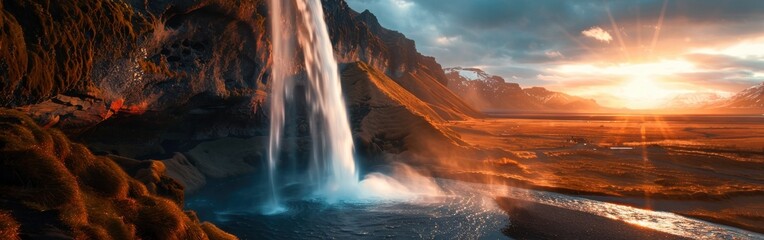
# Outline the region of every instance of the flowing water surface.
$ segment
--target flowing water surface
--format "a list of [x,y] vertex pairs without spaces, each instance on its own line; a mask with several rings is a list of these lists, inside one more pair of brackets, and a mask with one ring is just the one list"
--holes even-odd
[[400,201],[359,201],[328,204],[324,201],[316,200],[285,200],[286,212],[273,215],[264,215],[256,211],[228,211],[216,213],[217,223],[222,228],[245,239],[304,239],[308,238],[365,239],[393,238],[398,239],[501,239],[507,238],[501,231],[513,223],[505,212],[498,207],[493,198],[498,197],[509,197],[591,214],[644,227],[658,231],[696,239],[764,239],[763,235],[744,230],[685,217],[671,213],[647,210],[554,193],[514,188],[509,186],[468,183],[459,181],[439,179],[436,183],[442,188],[443,196],[430,196]]

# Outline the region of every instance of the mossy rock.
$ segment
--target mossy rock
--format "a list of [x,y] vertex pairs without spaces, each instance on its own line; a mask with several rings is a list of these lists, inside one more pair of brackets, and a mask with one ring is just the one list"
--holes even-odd
[[216,226],[213,224],[209,222],[202,222],[201,227],[207,235],[208,236],[210,240],[237,240],[239,239],[235,236],[230,234],[220,229]]
[[145,239],[177,239],[178,236],[184,235],[186,228],[184,218],[187,218],[180,210],[177,206],[168,200],[161,198],[147,196],[139,200],[141,208],[139,209],[135,221],[139,235]]
[[63,162],[66,157],[69,156],[71,150],[71,146],[69,141],[67,137],[61,131],[56,129],[49,130],[49,132],[54,144],[52,154],[58,159]]
[[[0,198],[4,203],[0,209],[0,239],[15,239],[26,234],[36,234],[39,229],[32,227],[25,229],[25,222],[17,222],[8,210],[23,209],[37,218],[27,226],[42,226],[57,223],[70,237],[78,239],[209,239],[207,235],[226,236],[224,232],[209,226],[203,227],[196,218],[191,218],[181,210],[183,195],[182,187],[164,174],[163,165],[150,162],[141,162],[134,166],[149,169],[157,174],[156,182],[143,183],[131,177],[111,157],[95,156],[83,145],[70,142],[67,137],[58,131],[40,128],[27,117],[13,111],[0,110]],[[156,192],[150,192],[145,184],[151,184]]]
[[72,144],[70,149],[69,154],[64,161],[65,165],[72,173],[76,175],[84,173],[90,165],[94,163],[94,157],[90,151],[82,144]]
[[26,150],[32,148],[35,144],[35,140],[32,131],[25,127],[20,125],[11,124],[3,122],[0,122],[0,131],[4,132],[0,137],[0,150],[5,151],[17,151]]
[[112,239],[109,233],[105,229],[100,226],[96,225],[85,225],[80,227],[74,231],[75,239],[92,240],[105,240]]
[[105,157],[96,157],[92,165],[88,166],[83,173],[80,174],[78,179],[81,185],[87,186],[91,188],[96,192],[107,198],[115,198],[119,199],[127,197],[129,188],[128,179],[129,177],[111,160]]
[[42,210],[46,210],[59,208],[64,205],[80,201],[78,185],[75,177],[67,171],[66,167],[60,162],[48,155],[33,151],[28,150],[26,151],[5,151],[0,154],[0,189],[2,189],[1,195],[8,198],[17,199],[36,209]]
[[20,239],[18,235],[19,235],[19,231],[20,227],[19,223],[13,218],[10,213],[0,210],[0,236],[5,239],[14,240]]

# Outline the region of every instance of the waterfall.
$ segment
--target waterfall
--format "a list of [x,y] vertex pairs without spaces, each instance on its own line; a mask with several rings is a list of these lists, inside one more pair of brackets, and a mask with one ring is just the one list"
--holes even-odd
[[[442,195],[439,186],[430,178],[419,175],[414,169],[399,163],[393,166],[392,176],[371,172],[360,181],[353,153],[353,141],[345,103],[343,99],[337,64],[327,29],[320,0],[271,0],[272,58],[270,106],[271,122],[268,156],[268,166],[270,186],[270,197],[264,208],[264,213],[273,214],[285,211],[280,196],[281,188],[287,185],[298,185],[311,188],[311,197],[317,197],[329,203],[348,200],[375,201],[381,200],[404,201]],[[278,155],[282,148],[287,102],[293,99],[298,78],[302,73],[305,77],[299,79],[306,88],[305,95],[312,147],[312,153],[307,172],[290,173],[291,169],[279,169],[283,157]],[[302,59],[302,65],[295,64]]]
[[[336,62],[324,18],[322,6],[320,0],[270,0],[273,53],[271,91],[271,123],[268,156],[269,174],[271,185],[271,201],[268,205],[269,211],[280,211],[279,185],[277,176],[279,169],[281,144],[285,119],[285,102],[292,98],[297,73],[303,71],[306,75],[306,98],[309,124],[312,138],[312,157],[308,173],[309,177],[298,180],[309,181],[307,185],[315,185],[315,193],[332,202],[354,192],[358,183],[358,175],[353,154],[353,143]],[[299,59],[303,60],[302,69],[294,65]]]

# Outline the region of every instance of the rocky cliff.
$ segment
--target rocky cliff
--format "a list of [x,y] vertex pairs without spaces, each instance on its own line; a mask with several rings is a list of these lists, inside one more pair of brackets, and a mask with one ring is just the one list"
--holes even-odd
[[[125,140],[136,145],[166,145],[187,139],[202,140],[233,136],[260,136],[267,125],[267,100],[269,88],[270,45],[266,1],[256,0],[146,1],[134,0],[58,1],[7,0],[2,2],[2,27],[8,30],[0,32],[3,56],[0,60],[0,80],[7,83],[0,90],[0,105],[19,109],[28,113],[43,125],[57,127],[86,141],[104,142],[105,133],[141,122],[144,129],[126,132]],[[341,63],[361,62],[381,72],[429,106],[438,115],[437,120],[455,120],[471,118],[480,115],[445,87],[447,80],[439,64],[432,58],[418,54],[414,42],[400,33],[383,28],[369,11],[355,12],[343,0],[324,0],[325,15],[337,58]],[[168,152],[160,150],[132,154],[138,156]]]
[[[1,88],[3,106],[19,106],[42,102],[59,94],[103,100],[107,102],[124,101],[122,108],[133,111],[162,110],[186,103],[194,96],[207,95],[223,98],[242,96],[257,96],[259,92],[267,92],[270,46],[267,27],[267,5],[261,0],[237,1],[208,0],[200,1],[91,1],[81,4],[77,1],[46,1],[14,0],[2,2],[3,31],[0,36],[4,55],[0,62],[2,80],[8,83]],[[438,63],[432,58],[423,56],[417,52],[413,41],[399,33],[382,28],[370,12],[357,13],[340,0],[324,0],[324,5],[331,36],[340,62],[362,61],[385,73],[400,84],[419,80],[433,86],[444,85],[446,79]],[[420,89],[410,89],[431,105],[460,105],[458,99],[447,99],[448,94],[426,94]],[[467,106],[453,111],[466,115],[475,114]],[[411,75],[417,75],[419,79],[412,79]]]

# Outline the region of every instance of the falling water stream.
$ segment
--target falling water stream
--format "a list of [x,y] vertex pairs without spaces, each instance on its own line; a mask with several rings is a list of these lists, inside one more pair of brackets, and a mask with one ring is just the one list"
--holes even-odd
[[[312,187],[308,197],[317,198],[329,203],[344,201],[369,200],[403,200],[415,197],[438,194],[440,189],[429,179],[419,177],[409,169],[399,168],[397,179],[380,173],[367,174],[360,182],[359,174],[353,154],[353,141],[346,109],[342,94],[337,64],[324,19],[323,10],[320,0],[271,0],[273,51],[271,110],[271,122],[268,157],[270,189],[271,196],[264,208],[264,213],[278,213],[286,210],[282,205],[281,189],[287,185],[298,185]],[[282,159],[279,155],[282,145],[287,104],[293,97],[298,80],[304,80],[305,96],[311,139],[312,151],[307,172],[295,174],[285,174],[289,170],[279,169]],[[294,63],[302,58],[302,65]],[[285,180],[291,175],[291,179]]]
[[[271,0],[272,34],[274,47],[273,52],[271,115],[271,123],[268,159],[272,194],[270,211],[280,211],[278,172],[280,144],[283,133],[286,102],[294,91],[294,77],[299,70],[305,70],[307,83],[306,100],[308,104],[308,118],[312,139],[312,156],[307,181],[316,186],[316,193],[332,200],[343,197],[355,190],[358,183],[358,177],[353,154],[353,142],[344,101],[342,95],[337,66],[326,26],[320,0],[299,0],[293,1]],[[303,69],[298,69],[294,63],[297,58],[295,54],[296,49],[302,49]]]

